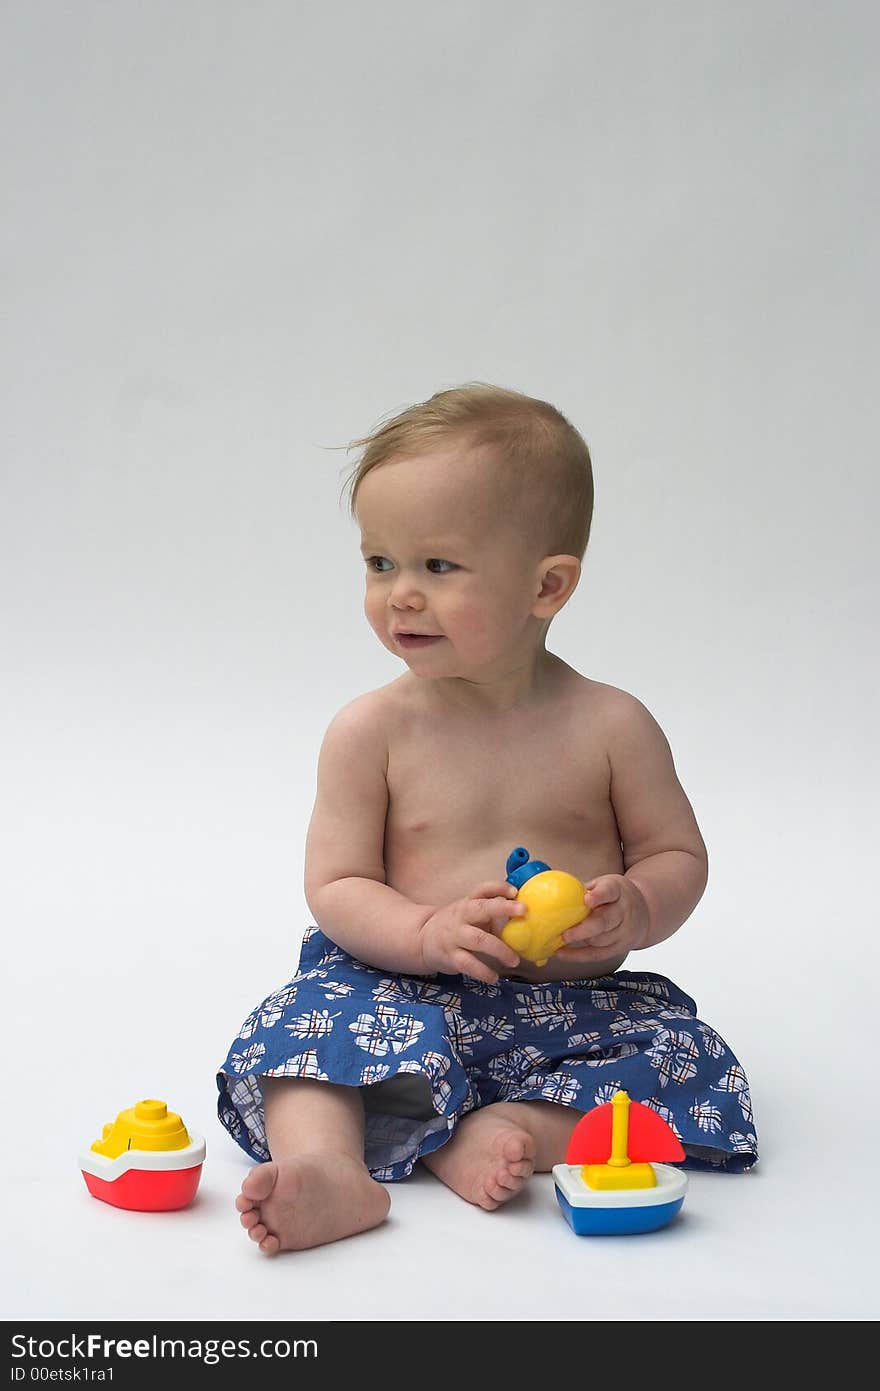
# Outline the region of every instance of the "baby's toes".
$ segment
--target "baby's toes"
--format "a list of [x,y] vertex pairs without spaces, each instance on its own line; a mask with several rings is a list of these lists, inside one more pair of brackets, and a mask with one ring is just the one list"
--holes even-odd
[[476,1199],[477,1205],[487,1211],[494,1211],[511,1196],[505,1189],[494,1180],[490,1179],[483,1187],[483,1191]]
[[524,1177],[530,1176],[534,1163],[535,1143],[530,1135],[522,1131],[503,1136],[500,1152],[500,1157],[505,1167],[511,1172]]
[[528,1157],[523,1159],[509,1163],[507,1169],[510,1175],[518,1181],[522,1181],[532,1176],[534,1169],[534,1161]]
[[518,1193],[524,1187],[524,1180],[511,1175],[507,1169],[501,1169],[494,1174],[487,1185],[487,1194],[499,1205],[508,1201]]
[[250,1231],[260,1220],[260,1213],[258,1207],[253,1207],[240,1214],[240,1223],[246,1230]]
[[254,1202],[262,1202],[269,1197],[278,1179],[278,1165],[274,1161],[255,1165],[244,1178],[241,1191],[244,1196]]
[[259,1244],[260,1251],[267,1255],[276,1255],[280,1248],[280,1242],[278,1237],[269,1232]]
[[266,1239],[269,1234],[267,1228],[263,1223],[258,1221],[248,1229],[248,1235],[250,1239],[258,1244],[262,1243]]
[[495,1176],[495,1185],[501,1189],[508,1191],[515,1191],[522,1187],[526,1178],[531,1176],[527,1173],[520,1175],[507,1167],[504,1167],[497,1172]]

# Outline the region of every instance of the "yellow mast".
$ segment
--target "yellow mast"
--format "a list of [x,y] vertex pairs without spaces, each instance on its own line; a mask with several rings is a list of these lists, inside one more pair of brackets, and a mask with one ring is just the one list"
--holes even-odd
[[612,1143],[611,1152],[607,1163],[614,1167],[622,1167],[630,1165],[631,1161],[628,1155],[628,1134],[630,1098],[625,1090],[618,1090],[612,1098]]
[[630,1097],[623,1089],[616,1091],[612,1099],[612,1125],[611,1152],[606,1164],[584,1164],[581,1171],[585,1185],[594,1189],[620,1189],[654,1187],[657,1183],[655,1171],[650,1163],[632,1162],[628,1154],[628,1141]]

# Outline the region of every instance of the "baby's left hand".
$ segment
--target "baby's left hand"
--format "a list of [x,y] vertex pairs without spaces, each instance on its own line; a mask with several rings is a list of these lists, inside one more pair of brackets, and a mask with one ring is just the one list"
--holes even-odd
[[648,940],[650,921],[648,905],[640,889],[623,875],[610,874],[601,876],[585,884],[585,902],[590,909],[589,916],[563,934],[565,944],[556,954],[568,959],[595,961],[643,947]]

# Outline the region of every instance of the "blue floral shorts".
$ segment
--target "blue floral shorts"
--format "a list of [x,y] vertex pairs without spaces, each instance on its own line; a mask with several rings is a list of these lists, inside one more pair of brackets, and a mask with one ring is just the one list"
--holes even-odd
[[248,1015],[217,1077],[219,1119],[253,1160],[270,1160],[263,1116],[261,1077],[309,1078],[361,1088],[365,1107],[365,1162],[376,1180],[391,1181],[407,1177],[418,1158],[443,1145],[466,1113],[498,1101],[544,1100],[588,1111],[622,1089],[660,1114],[673,1127],[686,1152],[685,1167],[744,1171],[757,1161],[757,1144],[746,1073],[723,1039],[696,1016],[696,1003],[662,975],[621,970],[604,977],[538,984],[503,978],[491,985],[461,975],[410,976],[384,972],[356,960],[313,927],[305,931],[297,975]]

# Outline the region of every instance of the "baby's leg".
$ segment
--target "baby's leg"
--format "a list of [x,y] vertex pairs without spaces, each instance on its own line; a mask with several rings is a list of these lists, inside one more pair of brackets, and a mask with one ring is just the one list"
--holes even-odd
[[386,1216],[391,1203],[386,1189],[372,1179],[364,1162],[364,1112],[359,1089],[307,1079],[262,1077],[266,1132],[272,1162],[255,1166],[244,1179],[236,1204],[242,1225],[265,1254],[304,1249],[361,1232],[378,1225]]
[[517,1195],[533,1172],[547,1172],[563,1160],[570,1135],[584,1113],[559,1104],[544,1101],[498,1102],[470,1113],[461,1120],[447,1143],[423,1159],[424,1164],[459,1195],[486,1210],[494,1210]]

